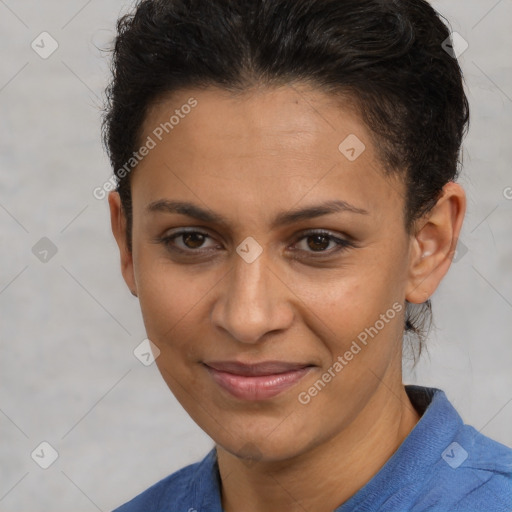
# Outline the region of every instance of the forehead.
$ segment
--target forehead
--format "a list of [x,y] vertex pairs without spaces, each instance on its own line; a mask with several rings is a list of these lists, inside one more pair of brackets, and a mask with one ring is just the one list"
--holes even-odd
[[281,210],[301,202],[306,206],[310,202],[341,199],[372,212],[395,207],[398,199],[402,200],[403,189],[400,183],[385,176],[369,131],[353,107],[321,92],[304,86],[289,85],[272,89],[261,88],[237,95],[215,88],[200,90],[191,89],[176,92],[153,103],[144,120],[141,142],[153,139],[154,146],[139,164],[132,178],[133,195],[141,205],[166,197],[199,200],[209,206],[218,205],[260,214],[262,205],[271,210]]
[[[172,144],[171,138],[177,144],[185,139],[193,147],[193,151],[221,157],[225,154],[232,154],[237,147],[239,153],[260,155],[263,151],[286,150],[288,157],[296,154],[302,157],[311,155],[311,151],[317,152],[320,158],[338,157],[338,144],[349,134],[359,134],[361,139],[369,139],[366,127],[357,114],[354,107],[347,102],[341,107],[336,99],[317,90],[298,84],[272,88],[256,88],[236,95],[216,87],[203,90],[181,90],[162,98],[150,106],[144,122],[144,133],[149,134],[159,126],[165,124],[175,112],[183,109],[193,97],[198,103],[184,119],[175,119],[180,122],[174,126],[167,141]],[[219,146],[220,140],[225,143]]]

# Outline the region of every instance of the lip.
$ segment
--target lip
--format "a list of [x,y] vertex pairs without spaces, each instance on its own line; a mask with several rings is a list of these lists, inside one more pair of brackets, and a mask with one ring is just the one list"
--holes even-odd
[[269,399],[291,388],[296,384],[312,369],[312,365],[305,363],[295,363],[276,361],[266,361],[254,364],[250,364],[233,361],[203,363],[215,382],[222,388],[238,399],[253,401]]

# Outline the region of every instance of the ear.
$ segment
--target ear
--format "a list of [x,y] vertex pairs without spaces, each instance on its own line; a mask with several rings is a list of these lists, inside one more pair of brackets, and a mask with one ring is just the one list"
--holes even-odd
[[466,209],[466,197],[461,185],[449,181],[443,188],[441,196],[432,210],[417,222],[414,236],[411,241],[409,269],[405,298],[412,303],[423,303],[432,295],[447,272],[451,264],[456,248]]
[[108,200],[110,209],[111,225],[112,231],[118,246],[120,253],[121,271],[124,279],[133,296],[137,296],[136,283],[134,273],[132,252],[129,250],[126,237],[126,228],[127,222],[125,214],[123,210],[119,193],[115,191],[109,192]]

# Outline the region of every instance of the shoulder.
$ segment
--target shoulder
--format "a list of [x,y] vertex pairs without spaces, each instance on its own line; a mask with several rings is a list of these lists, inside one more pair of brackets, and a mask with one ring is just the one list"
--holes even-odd
[[[484,435],[471,426],[464,424],[443,393],[436,393],[438,398],[449,412],[439,416],[445,423],[450,417],[457,421],[452,424],[451,435],[446,437],[446,445],[441,445],[442,450],[423,484],[423,488],[413,510],[430,510],[441,504],[451,511],[468,512],[484,511],[491,512],[512,512],[512,449]],[[443,427],[438,423],[432,423],[433,430],[424,440],[429,443],[434,441]],[[438,444],[435,448],[440,449]]]
[[390,512],[404,511],[411,512],[483,512],[512,512],[512,449],[484,435],[471,426],[466,424],[441,389],[416,386],[405,386],[411,401],[421,415],[421,419],[394,455],[363,491],[356,495],[346,510],[353,510],[352,505],[376,506],[371,510]]
[[182,468],[159,481],[132,499],[128,502],[117,508],[112,512],[146,512],[150,511],[155,512],[162,510],[172,502],[174,512],[187,512],[195,509],[191,506],[194,495],[198,496],[196,487],[204,477],[206,471],[211,470],[215,460],[215,450],[211,450],[202,461],[187,466]]
[[442,454],[442,469],[438,472],[436,480],[436,487],[445,489],[446,495],[453,495],[452,511],[470,511],[485,510],[491,512],[512,512],[512,449],[482,434],[470,425],[463,425],[452,442]]

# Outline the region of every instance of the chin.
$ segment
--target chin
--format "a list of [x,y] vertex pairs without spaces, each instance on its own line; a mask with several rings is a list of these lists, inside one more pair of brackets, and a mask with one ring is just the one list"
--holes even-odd
[[[298,432],[284,430],[279,433],[277,429],[269,435],[264,433],[260,430],[260,433],[255,432],[247,433],[239,430],[236,438],[228,435],[215,443],[234,456],[247,461],[247,464],[254,464],[258,462],[273,462],[288,461],[306,451],[314,436],[312,435],[308,436],[303,428],[301,437]],[[257,428],[258,425],[252,425]]]

